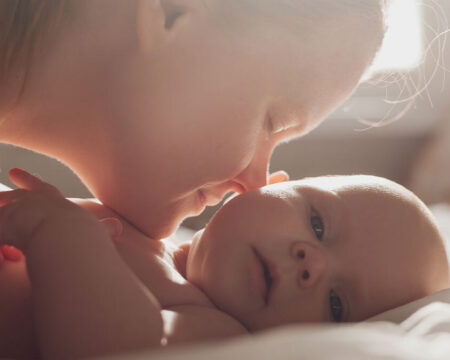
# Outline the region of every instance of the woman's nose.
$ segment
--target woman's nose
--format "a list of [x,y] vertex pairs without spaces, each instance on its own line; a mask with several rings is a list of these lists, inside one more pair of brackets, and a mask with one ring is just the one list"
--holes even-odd
[[252,159],[251,163],[237,176],[232,180],[238,183],[242,187],[244,191],[248,191],[262,187],[268,185],[268,169],[269,157],[265,158],[261,157]]
[[300,287],[307,288],[315,285],[320,279],[327,267],[327,263],[324,251],[318,247],[301,241],[294,243],[291,249],[291,254],[294,258],[298,267],[297,281]]

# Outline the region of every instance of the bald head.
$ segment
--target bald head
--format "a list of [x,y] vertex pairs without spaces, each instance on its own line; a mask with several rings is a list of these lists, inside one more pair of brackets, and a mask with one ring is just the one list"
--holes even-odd
[[376,282],[376,277],[382,278],[383,286],[379,297],[388,295],[392,303],[379,301],[380,307],[376,312],[380,312],[449,287],[449,265],[445,249],[445,241],[439,230],[433,215],[424,203],[414,194],[402,186],[386,179],[372,176],[339,176],[310,179],[318,185],[323,186],[338,194],[347,206],[353,235],[359,242],[358,256],[359,272],[367,269],[368,275]]

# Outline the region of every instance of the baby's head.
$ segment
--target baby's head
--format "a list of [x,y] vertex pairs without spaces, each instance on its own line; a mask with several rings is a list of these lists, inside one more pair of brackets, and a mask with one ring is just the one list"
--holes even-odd
[[305,179],[272,185],[240,195],[224,205],[213,218],[204,230],[194,236],[188,258],[186,271],[187,279],[202,289],[218,308],[233,316],[251,331],[255,331],[282,324],[302,322],[361,321],[381,312],[449,287],[449,267],[442,237],[429,210],[415,195],[403,187],[386,179],[370,176],[332,176]]

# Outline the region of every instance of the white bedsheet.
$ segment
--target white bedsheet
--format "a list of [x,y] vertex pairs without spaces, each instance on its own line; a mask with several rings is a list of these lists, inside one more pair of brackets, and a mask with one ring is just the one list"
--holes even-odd
[[320,360],[330,359],[335,360],[343,359],[348,360],[356,359],[381,360],[450,360],[450,303],[434,302],[417,311],[400,325],[384,321],[365,323],[341,325],[307,325],[284,327],[232,340],[180,347],[174,347],[166,350],[110,357],[107,359],[122,359],[139,360],[143,359],[170,360],[281,360],[301,359]]

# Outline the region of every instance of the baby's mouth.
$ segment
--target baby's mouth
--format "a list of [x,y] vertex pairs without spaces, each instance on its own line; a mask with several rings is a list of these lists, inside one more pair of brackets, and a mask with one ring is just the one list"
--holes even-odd
[[269,294],[271,293],[272,283],[273,281],[271,273],[268,266],[256,249],[254,249],[254,252],[261,264],[263,269],[264,280],[266,285],[266,292],[264,298],[266,304],[268,304],[269,298]]

